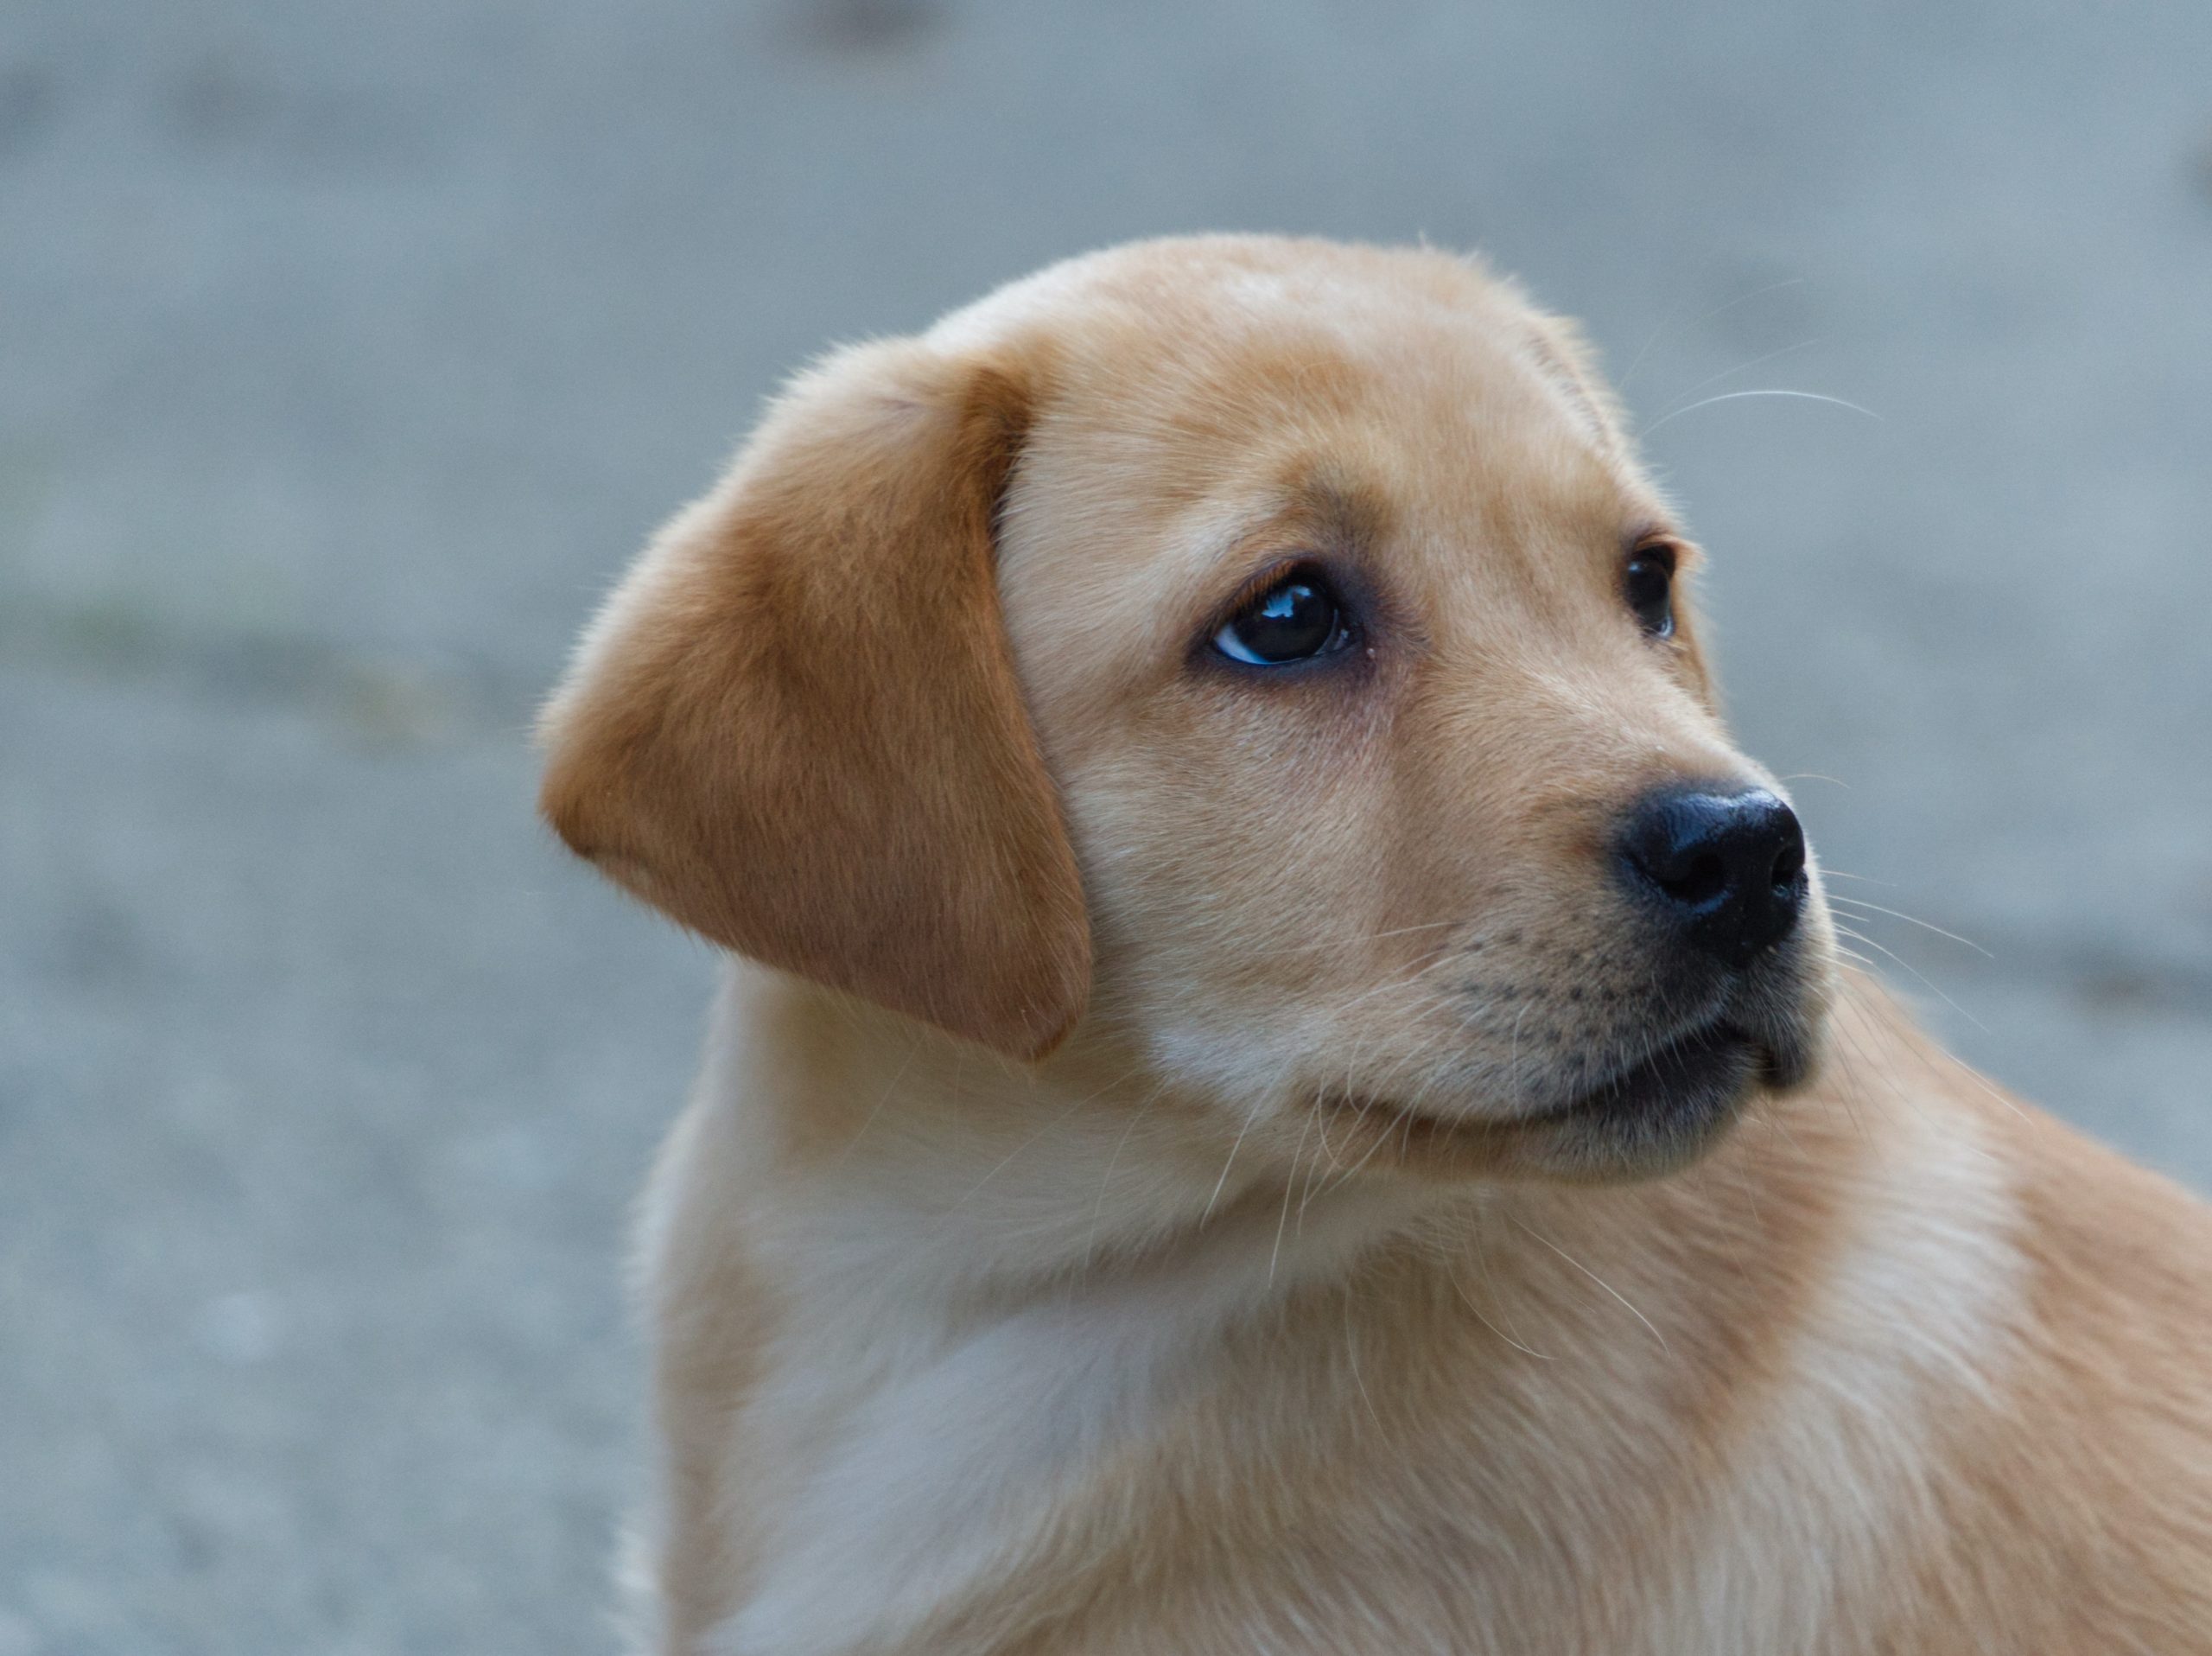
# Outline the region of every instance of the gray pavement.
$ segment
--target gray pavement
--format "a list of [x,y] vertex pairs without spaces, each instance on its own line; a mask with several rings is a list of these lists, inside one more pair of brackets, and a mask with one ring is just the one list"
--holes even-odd
[[[16,0],[0,13],[0,1653],[594,1652],[611,1648],[604,1563],[634,1475],[639,1365],[619,1292],[625,1208],[690,1069],[709,960],[563,862],[531,820],[527,717],[594,600],[655,520],[703,483],[778,375],[830,339],[905,328],[1045,259],[1138,233],[1250,226],[1481,246],[1593,330],[1713,559],[1726,682],[1750,743],[1787,774],[1846,890],[1976,940],[1986,957],[1896,922],[1868,927],[1943,1034],[1987,1071],[2202,1188],[2212,1169],[2212,8],[2126,4],[1242,4],[848,0],[753,7],[681,0]],[[1847,398],[1878,418],[1801,399],[1700,398],[1771,387]]]

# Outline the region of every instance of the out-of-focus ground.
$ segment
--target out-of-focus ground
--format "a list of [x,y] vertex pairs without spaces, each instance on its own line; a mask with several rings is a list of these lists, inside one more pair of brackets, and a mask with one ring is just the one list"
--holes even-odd
[[[1867,928],[1950,997],[1895,972],[1946,1036],[1987,1072],[2201,1187],[2212,1161],[2212,10],[2201,4],[1518,5],[838,3],[16,0],[0,15],[0,1653],[582,1653],[609,1648],[603,1564],[636,1457],[639,1367],[618,1283],[626,1206],[689,1074],[710,960],[557,857],[532,821],[525,723],[580,621],[649,527],[705,481],[779,375],[830,339],[902,329],[1046,259],[1141,232],[1249,226],[1481,246],[1592,328],[1712,555],[1728,685],[1747,741],[1794,784],[1841,890],[1976,940],[1986,958],[1896,922]],[[1879,418],[1802,399],[1699,399],[1770,387],[1847,398]]]

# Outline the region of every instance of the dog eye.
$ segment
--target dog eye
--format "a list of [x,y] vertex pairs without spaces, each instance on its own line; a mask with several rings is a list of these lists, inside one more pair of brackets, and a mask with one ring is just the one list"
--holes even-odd
[[1624,595],[1647,636],[1666,638],[1675,629],[1670,593],[1674,571],[1674,555],[1664,546],[1649,546],[1635,551],[1626,566],[1624,579]]
[[1259,594],[1213,635],[1212,647],[1230,659],[1255,666],[1281,666],[1332,654],[1349,646],[1352,636],[1342,605],[1319,570],[1299,568]]

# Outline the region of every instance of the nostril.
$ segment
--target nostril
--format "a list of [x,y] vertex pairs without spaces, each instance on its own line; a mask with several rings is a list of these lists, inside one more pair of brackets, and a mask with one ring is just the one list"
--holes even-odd
[[1789,805],[1770,792],[1757,788],[1732,793],[1710,792],[1692,786],[1657,789],[1633,804],[1623,822],[1616,843],[1618,865],[1645,902],[1655,900],[1675,940],[1740,970],[1794,929],[1805,899],[1808,857],[1802,830]]
[[1805,850],[1802,842],[1786,843],[1776,857],[1770,874],[1770,883],[1778,889],[1793,889],[1805,872],[1806,863]]
[[1722,895],[1729,883],[1728,869],[1721,857],[1709,852],[1692,857],[1680,869],[1654,870],[1655,880],[1669,896],[1689,907],[1700,907]]

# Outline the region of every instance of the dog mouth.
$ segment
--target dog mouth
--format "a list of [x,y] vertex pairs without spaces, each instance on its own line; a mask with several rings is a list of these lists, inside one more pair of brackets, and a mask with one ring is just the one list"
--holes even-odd
[[1738,1096],[1763,1073],[1771,1073],[1777,1061],[1773,1052],[1748,1031],[1726,1019],[1718,1019],[1668,1041],[1641,1059],[1567,1103],[1507,1122],[1507,1125],[1532,1126],[1581,1120],[1640,1121],[1691,1113]]
[[1473,1160],[1499,1170],[1513,1168],[1590,1175],[1662,1168],[1685,1160],[1732,1120],[1757,1086],[1786,1086],[1802,1076],[1804,1065],[1791,1042],[1762,1035],[1723,1016],[1677,1035],[1563,1103],[1505,1118],[1447,1118],[1373,1099],[1344,1096],[1329,1100],[1338,1114],[1354,1118],[1362,1132],[1396,1146],[1399,1162],[1464,1164]]

